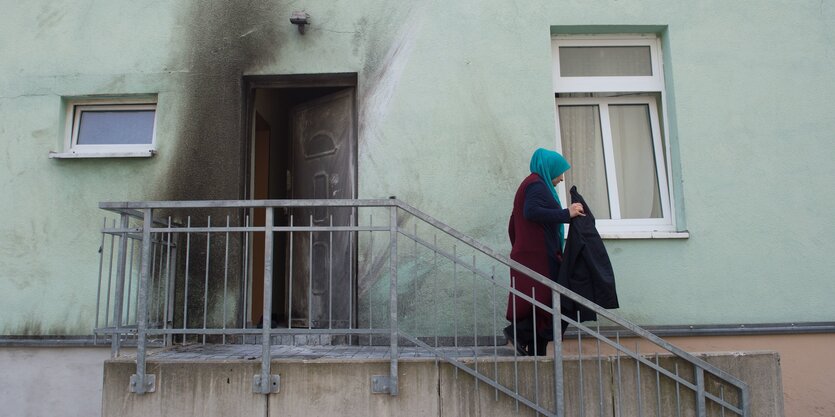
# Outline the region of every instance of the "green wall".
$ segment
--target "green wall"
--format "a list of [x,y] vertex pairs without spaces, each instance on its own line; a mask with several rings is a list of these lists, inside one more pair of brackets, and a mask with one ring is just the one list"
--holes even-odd
[[[497,249],[507,251],[506,226],[513,194],[534,148],[555,146],[550,35],[570,27],[583,31],[657,30],[663,35],[677,206],[691,236],[685,240],[610,240],[606,242],[617,274],[622,314],[643,324],[687,324],[830,321],[835,314],[833,269],[835,193],[832,98],[835,94],[835,3],[818,1],[688,2],[620,0],[580,1],[324,1],[286,2],[0,1],[0,202],[0,333],[5,334],[89,334],[94,312],[101,218],[98,201],[174,199],[237,199],[242,197],[241,95],[243,75],[348,72],[359,74],[359,197],[365,198],[396,196]],[[62,150],[64,100],[68,96],[158,94],[158,155],[148,159],[54,160],[47,153]],[[312,24],[302,37],[288,21],[291,11],[302,9],[312,16]]]

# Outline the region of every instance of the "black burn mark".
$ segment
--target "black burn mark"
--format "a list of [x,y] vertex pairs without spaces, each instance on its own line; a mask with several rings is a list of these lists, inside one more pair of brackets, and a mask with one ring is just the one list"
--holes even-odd
[[[172,51],[170,68],[186,68],[182,84],[176,87],[179,118],[176,131],[169,136],[172,143],[165,151],[172,153],[164,184],[159,185],[158,200],[244,199],[246,159],[242,125],[243,95],[242,76],[246,74],[271,74],[265,68],[271,63],[284,43],[297,34],[292,30],[286,30],[291,9],[272,3],[249,1],[229,2],[193,2],[178,20],[185,29],[179,48]],[[402,47],[403,37],[397,37],[401,21],[410,17],[413,7],[391,2],[386,11],[371,21],[363,18],[363,34],[352,39],[355,51],[366,50],[363,72],[366,83],[358,88],[358,102],[361,110],[367,97],[376,95],[381,77],[386,78]],[[223,270],[226,266],[230,272],[228,278],[229,297],[237,300],[242,275],[241,254],[243,246],[239,236],[232,236],[230,259],[233,265],[223,266],[223,238],[217,235],[212,237],[209,271],[209,316],[217,318],[222,307]],[[189,284],[188,310],[190,328],[202,325],[206,245],[206,237],[193,234],[190,277],[201,277]],[[181,247],[177,278],[175,326],[182,326],[184,252]],[[367,121],[360,110],[358,144],[361,149]],[[201,213],[190,212],[204,225],[207,220],[208,210]],[[243,223],[239,212],[232,222]],[[185,218],[181,215],[174,218],[184,223]],[[222,217],[214,213],[213,222]]]
[[[402,54],[406,40],[410,36],[408,32],[412,27],[411,22],[423,9],[411,3],[387,2],[385,11],[372,20],[364,16],[357,25],[363,29],[355,34],[353,41],[355,54],[364,43],[365,47],[364,64],[362,70],[361,82],[357,89],[358,115],[358,151],[371,167],[376,165],[374,149],[367,149],[370,144],[383,139],[375,129],[380,120],[371,112],[382,110],[382,107],[388,106],[386,94],[382,90],[386,88],[396,88],[385,84],[400,81],[392,79],[395,75],[393,67],[398,59],[403,59]],[[389,258],[388,250],[371,257],[372,247],[360,248],[366,259],[375,259],[372,264],[364,268],[359,268],[366,273],[359,277],[357,293],[359,297],[369,296],[371,289],[381,280],[383,268],[388,266]],[[404,219],[400,217],[399,226],[403,225]],[[358,181],[358,192],[362,182]],[[389,190],[392,194],[396,190]]]
[[19,328],[17,332],[11,333],[14,334],[30,336],[39,336],[45,334],[44,330],[40,321],[29,318],[24,321],[23,325]]
[[20,336],[31,336],[35,337],[48,336],[64,336],[76,334],[83,334],[85,326],[79,326],[71,327],[64,323],[56,323],[45,329],[43,321],[39,318],[30,315],[25,318],[19,326],[12,327],[8,326],[4,327],[3,334],[17,337]]
[[[290,13],[275,4],[251,1],[192,2],[179,18],[183,28],[182,39],[171,52],[170,67],[187,69],[180,85],[176,86],[177,114],[176,130],[168,137],[172,143],[166,149],[171,159],[157,198],[164,200],[212,200],[244,198],[245,160],[241,123],[243,107],[242,75],[255,73],[272,61],[284,41],[282,30]],[[188,313],[189,328],[203,326],[203,316],[207,313],[209,327],[221,324],[224,289],[230,299],[238,300],[242,273],[242,240],[239,234],[230,236],[228,265],[225,260],[227,247],[224,234],[213,234],[208,246],[206,234],[192,234],[190,245]],[[206,224],[211,214],[213,225],[225,224],[227,214],[232,224],[242,224],[241,211],[193,211],[172,214],[176,221],[185,223],[187,215],[191,215],[193,223]],[[181,244],[177,266],[175,324],[182,327],[186,246]],[[227,315],[231,320],[239,315],[238,307],[227,305]],[[208,300],[204,299],[206,281],[208,281]],[[208,274],[206,264],[207,252],[209,261]]]
[[188,14],[180,20],[186,22],[185,42],[180,43],[181,49],[173,51],[172,62],[187,60],[185,64],[173,66],[188,69],[189,76],[183,78],[185,83],[178,88],[179,114],[178,128],[172,139],[172,162],[162,198],[171,200],[196,199],[242,199],[243,171],[241,115],[242,109],[242,75],[257,71],[271,61],[283,43],[283,35],[278,29],[289,13],[276,6],[257,2],[237,2],[194,2]]

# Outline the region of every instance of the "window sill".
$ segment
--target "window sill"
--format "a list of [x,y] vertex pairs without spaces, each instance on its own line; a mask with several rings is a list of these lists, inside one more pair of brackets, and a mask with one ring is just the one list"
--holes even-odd
[[649,232],[601,232],[600,234],[602,239],[607,240],[634,239],[688,239],[690,236],[688,231],[678,231],[674,232],[664,231],[653,231]]
[[154,150],[148,150],[144,151],[101,152],[65,152],[61,153],[55,152],[49,152],[49,159],[72,159],[95,158],[146,158],[154,156],[157,152]]

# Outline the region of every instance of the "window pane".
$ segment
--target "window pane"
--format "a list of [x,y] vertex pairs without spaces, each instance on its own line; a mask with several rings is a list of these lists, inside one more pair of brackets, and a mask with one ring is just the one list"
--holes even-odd
[[137,144],[152,144],[155,110],[105,111],[88,111],[82,110],[78,129],[77,145],[103,145],[114,144],[118,145]]
[[560,75],[564,77],[624,76],[652,76],[650,46],[609,46],[605,47],[559,47]]
[[[313,176],[313,199],[327,199],[328,197],[327,187],[328,183],[328,175],[324,173],[320,173]],[[313,208],[313,222],[322,225],[327,219],[327,207],[318,206]]]
[[566,174],[567,190],[576,185],[580,193],[585,199],[595,217],[601,219],[611,219],[605,169],[600,120],[599,105],[583,105],[581,106],[559,106],[560,131],[564,155],[572,167]]
[[615,157],[621,217],[627,219],[661,218],[662,216],[655,157],[653,149],[653,142],[648,105],[612,105],[608,107],[612,132],[613,150]]

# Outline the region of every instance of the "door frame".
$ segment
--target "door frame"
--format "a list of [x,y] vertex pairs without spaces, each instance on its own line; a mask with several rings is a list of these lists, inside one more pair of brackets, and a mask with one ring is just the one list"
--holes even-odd
[[[265,89],[335,87],[358,88],[358,73],[322,73],[318,74],[259,75],[243,75],[242,80],[242,137],[241,143],[242,147],[241,175],[242,183],[240,200],[246,200],[252,195],[251,184],[251,177],[252,163],[251,159],[252,145],[252,135],[254,131],[254,124],[255,90],[260,89]],[[353,107],[354,113],[355,138],[358,137],[358,95],[355,91]],[[354,162],[357,163],[358,149],[355,149]],[[357,181],[355,177],[355,188],[358,196]]]
[[[354,197],[359,196],[358,165],[359,137],[358,78],[358,73],[318,73],[314,74],[242,75],[241,89],[241,97],[242,108],[241,117],[241,154],[240,173],[241,183],[239,199],[244,200],[250,200],[253,192],[252,177],[253,162],[252,158],[253,146],[253,136],[255,132],[255,93],[257,89],[287,89],[337,87],[354,88],[353,105],[353,115],[354,137],[357,142],[354,147],[352,158],[356,171],[354,177]],[[238,314],[242,327],[246,322],[250,312],[244,308],[251,309],[251,303],[243,302],[238,305]],[[248,300],[250,296],[248,287],[252,285],[247,276],[240,280],[239,293]],[[242,263],[243,271],[250,275],[250,255]],[[239,214],[241,220],[246,217],[246,210],[242,208]],[[240,253],[243,253],[244,239],[240,243]],[[352,312],[352,320],[356,319],[356,311]],[[356,300],[356,285],[352,294]],[[358,248],[355,243],[354,250]],[[356,269],[356,265],[351,266]]]

